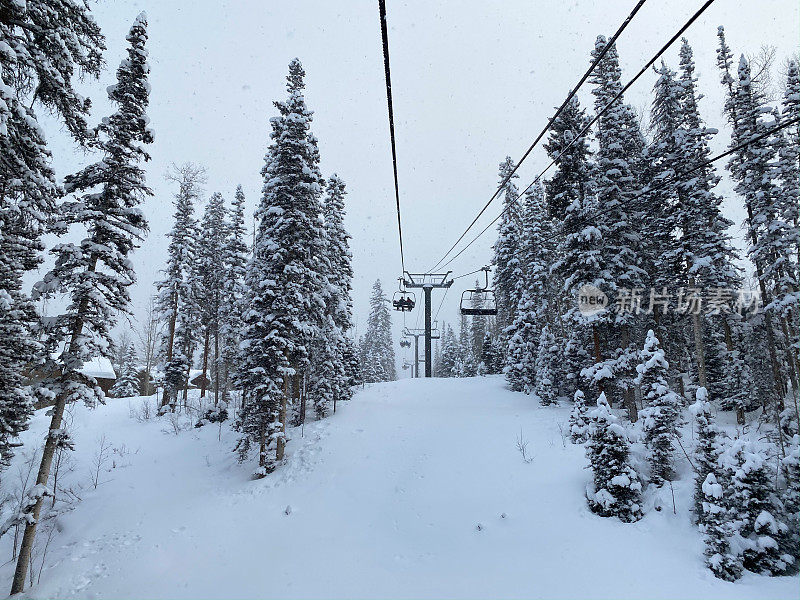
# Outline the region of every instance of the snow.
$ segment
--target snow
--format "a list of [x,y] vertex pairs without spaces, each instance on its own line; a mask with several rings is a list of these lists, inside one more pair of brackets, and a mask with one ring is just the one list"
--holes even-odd
[[112,365],[108,358],[98,356],[86,361],[80,371],[83,374],[95,378],[116,379],[116,374]]
[[[652,511],[645,493],[645,517],[633,525],[591,514],[584,495],[591,478],[582,446],[569,444],[567,426],[569,407],[540,407],[530,397],[506,391],[502,377],[405,380],[368,386],[327,419],[288,431],[287,462],[262,480],[250,480],[254,463],[238,464],[231,449],[237,436],[227,425],[182,429],[176,435],[168,417],[143,421],[132,418],[127,401],[110,403],[92,410],[74,405],[75,470],[69,476],[85,485],[75,510],[60,517],[60,531],[51,543],[41,581],[29,594],[35,598],[565,598],[773,599],[797,598],[797,578],[748,575],[734,585],[717,579],[703,566],[703,543],[689,513],[692,502],[692,472],[683,464],[674,486],[676,510]],[[107,465],[96,490],[86,483],[103,434],[113,448],[114,466]],[[22,438],[28,451],[43,438],[48,420],[39,410]],[[534,460],[526,464],[515,447],[517,436],[524,436]],[[14,564],[0,566],[0,586],[9,589]],[[0,554],[10,558],[11,534],[0,539]],[[19,451],[9,475],[22,463],[24,452]],[[134,410],[143,399],[130,399]]]

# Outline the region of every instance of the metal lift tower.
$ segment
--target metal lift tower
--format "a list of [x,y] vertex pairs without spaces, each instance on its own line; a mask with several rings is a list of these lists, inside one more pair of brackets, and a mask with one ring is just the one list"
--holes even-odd
[[[403,336],[408,337],[414,337],[414,368],[412,374],[413,378],[419,377],[419,366],[420,362],[419,355],[419,337],[425,337],[425,329],[413,328],[409,328],[405,327],[403,331]],[[440,339],[438,329],[434,328],[431,333],[431,340]]]
[[402,284],[407,288],[417,288],[423,290],[425,298],[425,377],[429,379],[432,375],[432,332],[431,297],[433,288],[449,288],[453,283],[452,279],[448,280],[451,271],[444,273],[434,273],[412,274],[405,271]]

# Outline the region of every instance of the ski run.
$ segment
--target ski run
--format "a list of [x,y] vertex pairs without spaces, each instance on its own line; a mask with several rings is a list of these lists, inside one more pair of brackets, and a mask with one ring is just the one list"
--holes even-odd
[[[692,509],[692,470],[684,456],[678,462],[679,477],[670,488],[643,497],[646,517],[632,525],[592,514],[583,496],[591,478],[582,447],[569,442],[569,406],[538,407],[526,396],[509,392],[500,376],[482,378],[410,380],[368,385],[327,419],[290,429],[286,463],[265,479],[255,480],[229,450],[237,435],[226,425],[193,429],[190,418],[142,418],[143,405],[156,403],[154,398],[120,398],[92,411],[76,404],[71,417],[76,448],[64,488],[82,482],[94,471],[104,435],[108,449],[97,488],[83,488],[81,504],[60,519],[40,584],[30,591],[34,598],[618,598],[788,599],[797,596],[797,578],[748,575],[734,584],[717,579],[702,565],[703,542],[688,516]],[[47,424],[46,416],[40,410],[22,440],[33,449]],[[685,446],[690,453],[697,434],[689,424],[684,429]],[[23,468],[28,452],[20,452],[9,472]],[[10,580],[14,565],[3,565],[2,580]],[[10,553],[11,538],[3,540],[2,552]],[[732,433],[736,425],[728,420],[721,426]],[[526,460],[517,447],[526,444]],[[633,446],[639,461],[642,445]]]

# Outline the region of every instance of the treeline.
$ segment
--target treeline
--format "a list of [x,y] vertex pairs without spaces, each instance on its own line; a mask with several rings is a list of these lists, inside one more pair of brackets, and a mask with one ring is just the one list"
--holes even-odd
[[[775,574],[796,571],[798,563],[798,382],[798,122],[800,115],[800,75],[795,60],[786,62],[784,93],[777,104],[767,101],[762,79],[755,78],[744,55],[735,64],[721,27],[717,59],[726,96],[725,113],[733,132],[727,168],[746,209],[747,257],[755,268],[752,277],[742,272],[730,236],[731,222],[722,213],[716,165],[710,162],[709,142],[717,132],[704,123],[692,49],[684,38],[677,72],[661,62],[646,131],[633,108],[616,95],[623,89],[617,51],[612,46],[590,76],[595,112],[603,111],[592,139],[585,130],[590,118],[575,97],[552,125],[545,149],[557,165],[551,178],[520,193],[512,176],[503,189],[504,208],[494,249],[494,278],[498,309],[495,343],[502,357],[503,371],[512,389],[534,395],[544,405],[556,403],[559,396],[574,399],[571,431],[576,442],[586,442],[595,484],[586,496],[592,511],[631,522],[641,517],[643,486],[662,487],[675,476],[674,462],[684,407],[692,401],[700,439],[694,463],[697,471],[696,519],[705,535],[707,563],[717,576],[736,580],[744,570]],[[440,362],[444,373],[461,373],[451,355],[477,357],[464,323],[458,339],[446,330]],[[636,473],[629,458],[631,441],[639,434],[647,444],[649,473]],[[735,414],[739,435],[730,439],[714,426],[712,406]],[[743,434],[750,413],[764,425],[759,440]],[[508,158],[500,166],[501,184],[514,169]],[[607,44],[600,35],[591,56],[595,59]],[[610,408],[624,408],[623,421]]]

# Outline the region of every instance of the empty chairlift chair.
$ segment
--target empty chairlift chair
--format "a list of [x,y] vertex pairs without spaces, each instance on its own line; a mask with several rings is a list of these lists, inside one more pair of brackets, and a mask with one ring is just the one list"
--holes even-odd
[[497,315],[497,305],[494,290],[488,288],[488,276],[489,268],[485,267],[481,270],[485,271],[486,285],[483,289],[479,286],[474,289],[469,289],[462,292],[460,304],[460,311],[462,315],[475,316],[490,316]]

